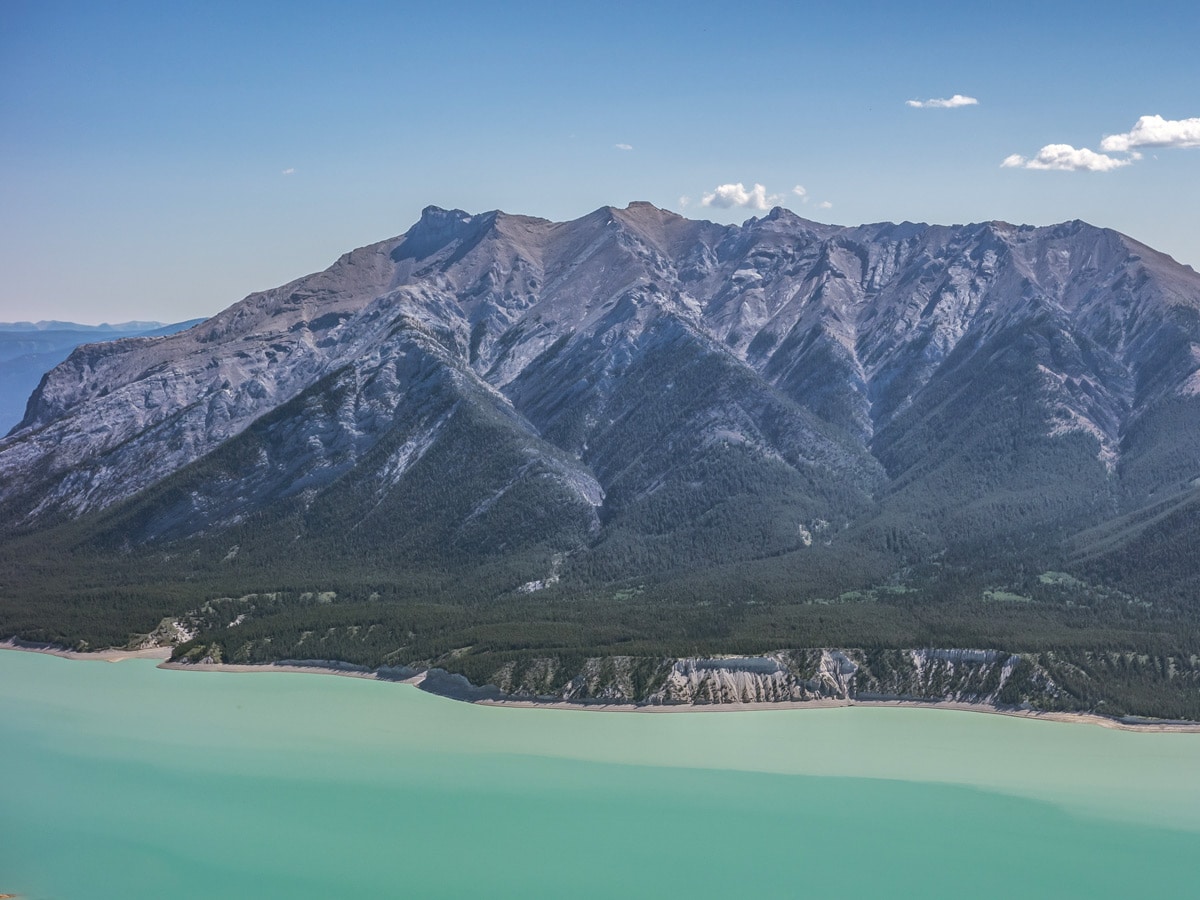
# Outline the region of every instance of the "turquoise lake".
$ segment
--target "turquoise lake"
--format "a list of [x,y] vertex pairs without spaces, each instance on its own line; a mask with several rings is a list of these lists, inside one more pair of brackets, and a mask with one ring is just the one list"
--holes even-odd
[[410,686],[306,674],[178,672],[158,669],[153,660],[75,662],[33,653],[0,652],[0,890],[39,900],[110,898],[691,897],[1047,897],[1197,896],[1200,884],[1200,734],[1152,734],[942,710],[874,708],[718,713],[643,714],[479,707],[431,696]]

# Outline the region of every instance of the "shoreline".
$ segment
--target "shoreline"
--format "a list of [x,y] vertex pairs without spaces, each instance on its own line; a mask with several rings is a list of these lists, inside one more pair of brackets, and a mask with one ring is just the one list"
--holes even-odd
[[976,713],[1055,722],[1067,724],[1089,724],[1116,730],[1149,733],[1200,733],[1200,722],[1176,722],[1164,721],[1128,722],[1091,713],[1028,710],[946,700],[879,699],[865,700],[829,698],[805,701],[773,701],[754,703],[699,704],[642,704],[596,703],[515,699],[489,699],[469,701],[482,706],[603,712],[649,713],[685,713],[698,712],[727,713],[784,710],[802,710],[856,707],[925,709]]
[[435,696],[486,707],[650,714],[754,712],[858,707],[926,709],[977,713],[1071,724],[1085,724],[1123,731],[1149,733],[1200,733],[1200,722],[1124,721],[1091,713],[1029,710],[947,700],[881,699],[862,700],[833,698],[803,701],[778,701],[753,703],[701,704],[644,704],[496,698],[466,699],[421,687],[428,673],[424,671],[406,674],[406,670],[397,668],[393,674],[359,667],[324,664],[331,661],[294,661],[260,664],[186,663],[169,662],[171,648],[149,648],[138,650],[71,651],[51,645],[27,644],[10,639],[0,643],[0,649],[40,653],[73,660],[117,662],[137,658],[162,660],[156,668],[178,671],[222,672],[235,674],[278,673],[328,675],[411,685]]
[[40,653],[73,660],[119,662],[127,659],[144,658],[167,660],[170,656],[170,648],[158,647],[135,650],[124,650],[113,648],[95,651],[75,651],[51,644],[20,641],[10,638],[0,643],[0,650]]
[[169,651],[167,657],[156,667],[164,670],[185,671],[220,672],[236,674],[280,673],[328,675],[402,684],[418,685],[425,679],[425,672],[420,672],[407,677],[391,677],[385,674],[381,675],[378,671],[359,668],[341,668],[331,665],[323,665],[314,660],[312,665],[294,662],[251,664],[201,663],[182,663],[169,661]]

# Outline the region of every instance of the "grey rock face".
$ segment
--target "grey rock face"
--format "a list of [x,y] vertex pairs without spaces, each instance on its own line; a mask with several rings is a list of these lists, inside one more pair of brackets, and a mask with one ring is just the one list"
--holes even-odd
[[154,322],[129,322],[112,325],[91,326],[59,321],[31,323],[0,323],[0,433],[5,433],[16,427],[25,414],[27,398],[34,392],[44,374],[68,357],[73,349],[82,344],[138,336],[159,336],[175,333],[197,324],[199,319],[170,325]]
[[[539,659],[524,667],[520,679],[514,678],[514,666],[508,665],[493,673],[488,686],[475,697],[447,690],[448,695],[469,699],[517,699],[598,704],[685,705],[711,705],[871,700],[945,701],[992,706],[1003,705],[1004,692],[1023,657],[991,650],[940,649],[896,650],[871,654],[860,649],[783,650],[766,656],[665,659],[653,661],[655,689],[640,695],[631,677],[632,659],[622,657],[586,659],[579,674],[555,688],[558,662],[552,658]],[[1024,687],[1043,700],[1056,697],[1060,690],[1042,667],[1025,659]],[[886,673],[882,678],[872,669],[872,654],[877,670],[879,657],[887,656]],[[440,693],[441,674],[425,688]]]
[[[821,545],[846,531],[932,553],[959,535],[995,536],[1001,520],[1012,532],[1090,526],[1191,486],[1200,462],[1200,275],[1124,236],[1076,221],[1042,229],[996,222],[950,227],[905,223],[840,228],[807,221],[781,208],[737,227],[689,220],[643,202],[561,223],[495,212],[476,215],[430,207],[406,234],[346,254],[327,270],[245,299],[197,327],[171,336],[82,346],[42,380],[18,429],[0,442],[0,512],[12,528],[26,529],[127,503],[175,477],[188,485],[156,497],[132,538],[184,537],[233,525],[282,500],[311,505],[335,484],[352,484],[363,516],[425,467],[468,464],[481,449],[462,436],[486,426],[519,448],[502,476],[465,505],[458,525],[480,521],[517,484],[548,490],[583,536],[625,520],[647,535],[702,515],[716,500],[692,500],[709,467],[738,460],[752,479],[781,485],[743,557]],[[1040,478],[1060,483],[1059,469],[1073,473],[1069,500],[1039,506]],[[240,439],[238,461],[185,481],[192,467]],[[1018,483],[1031,492],[1018,518],[997,512]]]

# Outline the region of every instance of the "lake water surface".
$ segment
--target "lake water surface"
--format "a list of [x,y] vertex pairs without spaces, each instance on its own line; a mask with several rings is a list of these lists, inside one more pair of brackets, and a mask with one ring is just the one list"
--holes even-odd
[[945,710],[870,708],[659,715],[481,707],[430,696],[410,686],[317,675],[200,673],[157,669],[153,660],[75,662],[34,653],[0,652],[0,891],[49,900],[108,898],[609,897],[853,897],[1063,897],[1196,896],[1200,879],[1200,734],[1149,734]]

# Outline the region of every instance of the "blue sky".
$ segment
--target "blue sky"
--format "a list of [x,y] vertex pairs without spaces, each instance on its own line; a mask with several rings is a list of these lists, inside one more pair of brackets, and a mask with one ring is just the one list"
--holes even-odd
[[[323,268],[343,251],[406,231],[428,203],[477,211],[497,208],[560,220],[640,198],[697,217],[740,222],[776,201],[812,219],[848,224],[885,220],[954,223],[998,219],[1037,225],[1078,218],[1117,229],[1200,268],[1200,146],[1192,138],[1200,107],[1200,3],[1159,3],[1142,12],[1114,3],[468,3],[79,3],[7,0],[0,37],[0,319],[172,320],[214,313],[245,295]],[[914,107],[906,103],[959,96],[979,101],[953,107]]]

